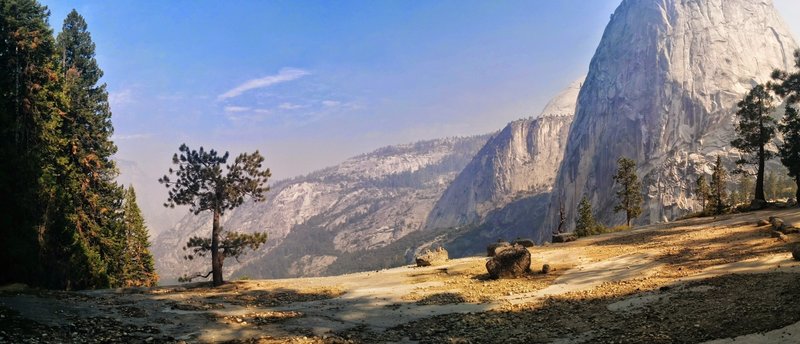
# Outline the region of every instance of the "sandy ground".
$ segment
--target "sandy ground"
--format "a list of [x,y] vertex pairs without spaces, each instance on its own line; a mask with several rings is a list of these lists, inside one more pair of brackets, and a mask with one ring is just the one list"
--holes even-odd
[[118,342],[133,343],[220,342],[243,343],[363,343],[386,342],[456,343],[508,342],[531,343],[659,343],[800,342],[800,266],[790,257],[789,246],[799,239],[793,234],[785,241],[771,237],[768,226],[758,228],[755,221],[775,215],[800,226],[800,209],[693,219],[582,239],[575,242],[530,248],[534,272],[546,263],[555,268],[550,274],[533,273],[521,279],[495,281],[486,279],[484,256],[450,260],[446,265],[422,268],[408,267],[330,277],[233,282],[219,288],[207,288],[201,284],[143,289],[127,289],[80,292],[51,292],[11,286],[0,289],[0,342]]

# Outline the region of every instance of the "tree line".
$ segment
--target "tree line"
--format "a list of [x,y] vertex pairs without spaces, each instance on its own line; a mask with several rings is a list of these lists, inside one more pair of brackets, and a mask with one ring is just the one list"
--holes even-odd
[[0,236],[0,260],[6,265],[0,283],[21,282],[51,288],[72,289],[154,285],[157,280],[149,247],[148,234],[132,187],[125,188],[115,182],[118,172],[113,157],[117,149],[111,138],[113,130],[106,86],[100,82],[103,74],[95,58],[95,46],[83,17],[73,10],[64,21],[60,33],[55,37],[48,23],[49,10],[33,0],[0,0],[0,107],[0,212]]
[[[732,173],[739,175],[737,186],[731,193],[728,187],[730,175],[723,164],[721,157],[717,156],[711,176],[701,173],[695,182],[694,192],[701,207],[700,215],[719,215],[730,211],[734,207],[749,200],[748,209],[761,209],[767,205],[768,196],[774,198],[791,196],[788,190],[794,189],[795,203],[800,199],[800,113],[796,108],[800,100],[800,50],[794,52],[796,70],[792,72],[776,70],[771,73],[772,81],[754,86],[737,105],[735,135],[730,144],[742,153],[741,158],[736,161],[737,168]],[[624,211],[626,215],[626,226],[630,227],[631,221],[642,213],[642,195],[641,184],[636,173],[636,161],[621,156],[618,161],[618,169],[613,178],[617,191],[618,204],[613,209],[615,213]],[[589,200],[585,195],[578,204],[575,224],[577,236],[594,235],[608,230],[596,220]],[[766,171],[766,161],[777,156],[786,169],[786,176]],[[784,116],[779,122],[772,117],[778,101],[784,101]],[[776,152],[771,151],[768,146],[780,132],[783,139]],[[753,173],[756,180],[750,179]]]

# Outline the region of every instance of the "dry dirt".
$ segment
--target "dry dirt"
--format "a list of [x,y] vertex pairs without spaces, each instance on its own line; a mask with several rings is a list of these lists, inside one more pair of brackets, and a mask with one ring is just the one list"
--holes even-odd
[[535,272],[519,280],[487,280],[483,256],[452,260],[442,266],[421,268],[409,267],[330,277],[256,281],[236,281],[215,289],[199,284],[142,289],[126,289],[79,292],[53,292],[8,285],[0,290],[0,343],[97,342],[144,343],[217,342],[240,343],[374,343],[378,342],[425,343],[694,343],[707,341],[759,343],[800,342],[800,264],[790,259],[789,246],[800,240],[796,234],[784,241],[771,237],[768,226],[757,227],[756,220],[776,215],[800,226],[800,209],[693,219],[582,239],[575,242],[531,248],[533,271],[538,271],[545,262],[554,268],[548,275]]

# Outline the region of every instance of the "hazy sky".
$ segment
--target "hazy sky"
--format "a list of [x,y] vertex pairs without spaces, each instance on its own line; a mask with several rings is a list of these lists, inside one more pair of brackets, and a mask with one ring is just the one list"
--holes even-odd
[[[86,18],[97,48],[97,57],[107,82],[124,181],[136,185],[144,213],[154,231],[161,231],[171,216],[160,207],[167,194],[154,180],[168,169],[173,154],[181,143],[237,153],[258,149],[264,154],[275,180],[304,174],[385,145],[450,136],[481,134],[501,129],[508,121],[537,114],[552,95],[586,72],[605,25],[620,0],[434,1],[386,1],[319,1],[43,1],[52,11],[50,22],[58,33],[65,16],[73,7]],[[800,26],[800,0],[775,0],[780,11],[797,36]]]

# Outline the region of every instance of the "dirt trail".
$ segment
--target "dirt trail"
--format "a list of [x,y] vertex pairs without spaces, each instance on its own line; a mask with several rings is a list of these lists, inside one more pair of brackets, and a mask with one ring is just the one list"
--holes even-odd
[[[800,291],[785,288],[800,279],[800,267],[791,258],[787,246],[798,239],[791,235],[788,243],[771,237],[767,229],[753,223],[774,214],[800,226],[800,210],[785,210],[727,216],[716,219],[702,218],[581,239],[575,242],[531,248],[533,270],[546,263],[555,268],[549,275],[534,273],[522,279],[493,281],[485,278],[485,257],[475,257],[451,260],[447,265],[423,268],[407,267],[329,277],[235,282],[213,289],[196,285],[134,290],[108,290],[74,293],[22,290],[0,290],[0,342],[39,342],[42,334],[57,342],[208,342],[233,341],[271,343],[294,342],[481,342],[489,337],[504,343],[519,339],[525,342],[697,342],[735,336],[742,340],[767,342],[798,334]],[[533,324],[561,324],[532,331],[522,331]],[[724,320],[732,314],[737,316],[735,324]],[[16,329],[11,335],[2,328]]]

